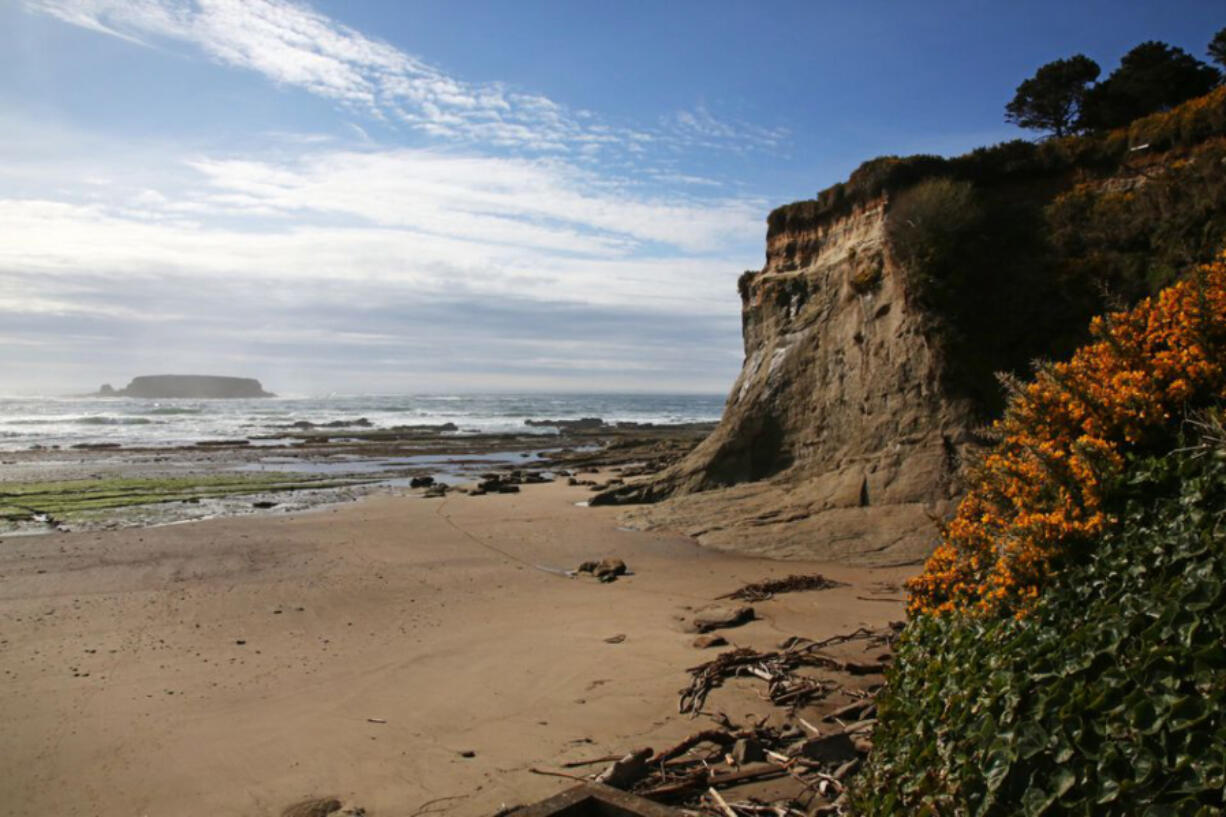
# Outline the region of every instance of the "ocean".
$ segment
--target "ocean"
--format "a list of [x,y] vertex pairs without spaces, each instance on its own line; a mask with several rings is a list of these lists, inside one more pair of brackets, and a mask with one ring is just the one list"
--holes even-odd
[[28,397],[0,398],[0,450],[19,450],[37,446],[69,446],[83,444],[116,443],[126,447],[154,447],[184,445],[203,441],[261,437],[252,444],[275,446],[289,443],[278,435],[294,422],[351,422],[365,417],[375,429],[403,425],[455,423],[459,434],[513,432],[555,435],[556,428],[524,425],[526,420],[601,418],[608,422],[677,423],[719,420],[724,405],[724,395],[603,394],[474,394],[470,395],[358,395],[227,400],[154,400],[90,397]]

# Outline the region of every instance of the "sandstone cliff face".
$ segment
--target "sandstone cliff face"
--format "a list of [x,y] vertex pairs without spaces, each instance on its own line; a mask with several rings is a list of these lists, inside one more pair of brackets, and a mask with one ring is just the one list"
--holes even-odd
[[904,278],[885,245],[885,200],[877,199],[840,218],[769,236],[765,268],[741,277],[745,360],[717,429],[687,457],[652,482],[603,501],[650,501],[627,512],[627,521],[637,525],[679,527],[708,545],[778,557],[826,558],[869,564],[903,563],[924,558],[938,539],[933,518],[947,514],[957,493],[958,454],[969,441],[971,408],[941,392],[941,360],[924,335],[925,316],[909,305]]

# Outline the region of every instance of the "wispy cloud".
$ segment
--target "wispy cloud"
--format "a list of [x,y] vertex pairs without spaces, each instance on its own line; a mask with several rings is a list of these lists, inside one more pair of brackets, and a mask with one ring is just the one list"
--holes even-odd
[[760,260],[765,202],[710,174],[689,172],[684,151],[697,147],[734,151],[777,150],[787,134],[722,120],[703,107],[642,127],[629,127],[496,82],[464,82],[394,46],[349,28],[300,3],[276,0],[27,0],[31,9],[91,30],[153,48],[192,46],[208,58],[331,101],[339,108],[333,133],[261,132],[222,149],[202,138],[186,148],[156,136],[128,139],[51,128],[28,117],[11,117],[0,157],[0,323],[43,356],[4,356],[0,382],[117,366],[116,378],[151,365],[191,367],[203,360],[244,360],[362,388],[382,379],[392,389],[417,390],[470,378],[473,388],[723,388],[739,362],[737,274]]
[[663,125],[676,141],[687,147],[726,148],[738,151],[757,150],[777,151],[785,147],[791,133],[785,128],[768,128],[750,123],[717,118],[703,103],[690,110],[678,111],[663,120]]
[[640,152],[653,143],[737,150],[777,150],[787,137],[787,132],[718,120],[702,106],[667,119],[660,128],[638,128],[608,123],[586,111],[574,111],[542,95],[513,89],[500,82],[464,81],[390,44],[365,35],[299,3],[274,0],[27,0],[28,7],[81,27],[151,46],[169,42],[188,42],[222,64],[256,72],[279,84],[299,88],[375,118],[410,127],[434,138],[542,153],[564,153],[587,156],[609,151]]
[[[346,150],[308,143],[296,154],[174,158],[173,153],[136,155],[101,149],[114,182],[102,187],[58,177],[56,196],[0,195],[0,223],[7,225],[0,255],[0,323],[13,330],[24,322],[58,371],[57,356],[112,366],[117,356],[136,368],[149,348],[188,367],[194,345],[261,356],[266,366],[331,368],[321,378],[376,381],[381,371],[427,370],[437,383],[447,382],[446,371],[479,373],[487,386],[546,388],[568,379],[577,387],[709,388],[731,377],[737,359],[735,276],[760,254],[762,203],[751,199],[656,197],[561,163],[527,158],[463,156],[418,149]],[[65,346],[55,336],[88,325],[111,342]],[[18,368],[10,355],[8,377],[33,377],[37,372]],[[10,165],[0,161],[0,182],[15,175]],[[66,167],[80,167],[72,155],[62,153]]]

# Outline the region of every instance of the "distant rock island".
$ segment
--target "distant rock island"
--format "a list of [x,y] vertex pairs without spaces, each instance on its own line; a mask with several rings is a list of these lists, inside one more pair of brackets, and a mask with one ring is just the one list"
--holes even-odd
[[259,381],[253,378],[246,378],[200,375],[153,375],[135,377],[126,388],[116,390],[109,384],[104,384],[98,392],[99,396],[129,397],[155,399],[185,398],[190,399],[229,399],[274,397],[274,394],[264,391]]

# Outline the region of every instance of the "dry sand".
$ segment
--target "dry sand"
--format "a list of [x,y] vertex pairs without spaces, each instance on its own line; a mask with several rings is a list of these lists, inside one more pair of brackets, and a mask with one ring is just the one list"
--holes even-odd
[[[689,681],[685,668],[714,656],[693,648],[677,617],[744,583],[796,572],[821,572],[852,584],[834,590],[789,594],[755,606],[761,619],[724,634],[734,643],[765,648],[792,634],[819,637],[902,618],[902,602],[862,600],[863,596],[900,598],[895,584],[917,568],[870,569],[758,560],[703,550],[682,536],[618,529],[616,509],[576,507],[588,494],[583,489],[556,484],[526,487],[520,494],[434,499],[389,496],[302,514],[214,520],[155,528],[6,538],[0,550],[0,813],[64,815],[278,815],[286,805],[309,796],[334,795],[379,817],[440,813],[474,815],[547,796],[570,784],[527,770],[649,746],[661,748],[710,722],[676,714],[677,690]],[[607,586],[546,571],[610,554],[624,558],[635,574]],[[710,706],[738,717],[761,708],[751,688],[733,685],[712,695]]]

